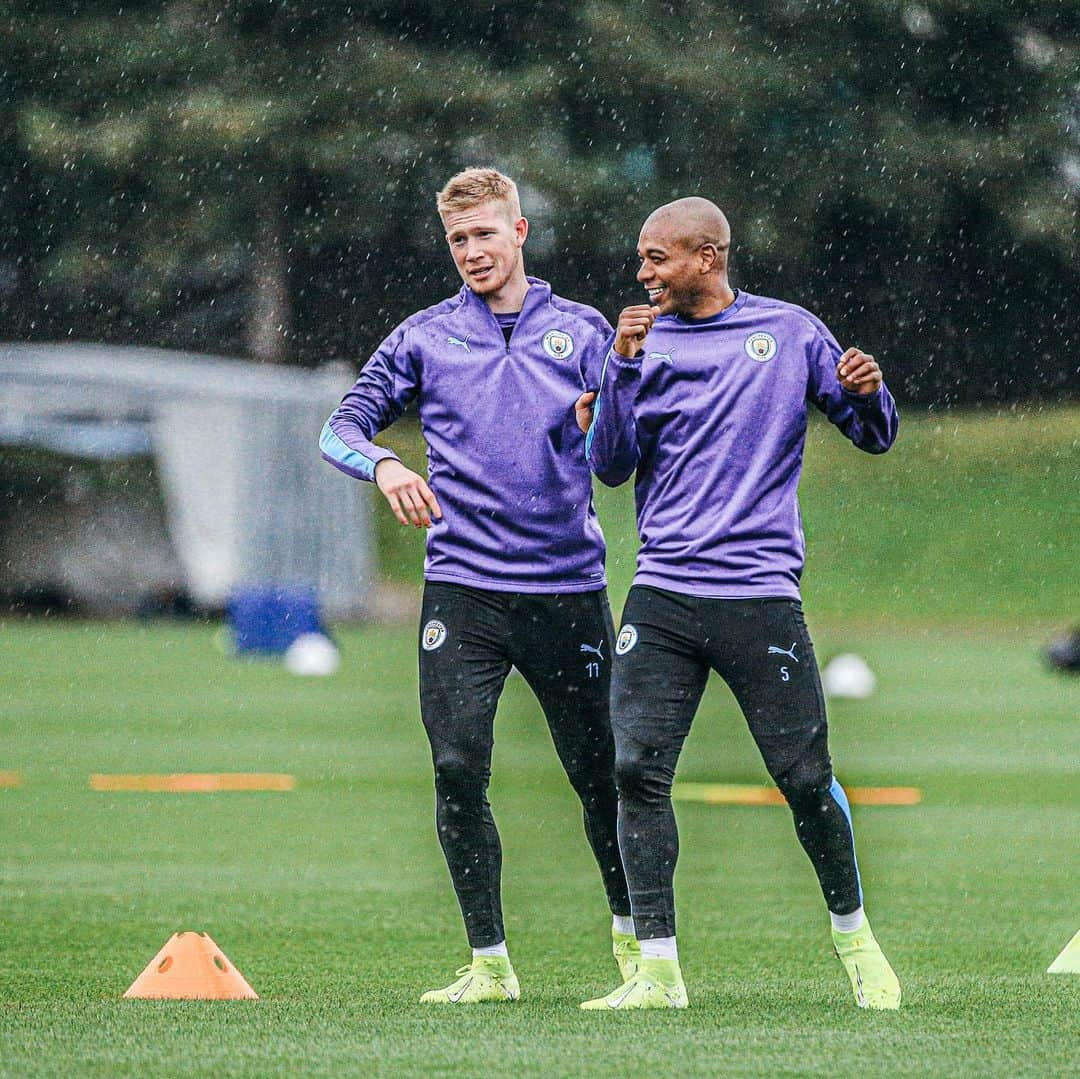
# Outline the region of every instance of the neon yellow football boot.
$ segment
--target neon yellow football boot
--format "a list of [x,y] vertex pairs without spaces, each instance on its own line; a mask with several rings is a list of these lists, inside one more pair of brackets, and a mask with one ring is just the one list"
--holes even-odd
[[637,971],[641,960],[641,954],[640,943],[634,935],[620,933],[612,930],[612,951],[624,983],[630,979]]
[[639,962],[638,970],[621,986],[606,996],[584,1002],[579,1006],[586,1010],[682,1009],[688,1007],[688,997],[677,960],[641,958]]
[[476,956],[471,964],[456,970],[457,980],[444,988],[425,992],[420,999],[420,1003],[441,1004],[471,1004],[516,1001],[520,995],[519,982],[506,956]]
[[832,930],[834,949],[844,966],[851,983],[856,1003],[859,1007],[877,1010],[899,1010],[901,998],[901,988],[896,975],[883,953],[874,936],[868,921],[864,920],[863,925],[855,931],[846,933]]

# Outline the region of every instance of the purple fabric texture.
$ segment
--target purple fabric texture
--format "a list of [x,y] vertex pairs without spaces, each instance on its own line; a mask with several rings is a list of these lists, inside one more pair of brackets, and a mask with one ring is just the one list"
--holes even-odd
[[797,496],[807,424],[807,401],[815,405],[857,447],[872,454],[887,451],[896,437],[899,417],[887,387],[865,397],[842,390],[835,367],[843,350],[820,320],[796,305],[740,292],[732,305],[715,317],[698,321],[672,316],[659,316],[646,338],[643,351],[632,361],[617,355],[610,340],[586,455],[600,480],[617,486],[636,472],[635,495],[641,540],[635,582],[706,598],[798,597],[805,547]]
[[320,445],[324,458],[350,476],[372,481],[377,462],[397,455],[371,441],[415,402],[428,451],[428,481],[445,515],[428,532],[424,575],[427,580],[459,583],[483,589],[532,593],[582,592],[604,588],[604,541],[592,502],[591,476],[573,406],[581,391],[598,386],[611,326],[595,309],[554,296],[548,283],[529,277],[530,285],[509,344],[488,305],[468,289],[405,320],[384,340],[324,427]]

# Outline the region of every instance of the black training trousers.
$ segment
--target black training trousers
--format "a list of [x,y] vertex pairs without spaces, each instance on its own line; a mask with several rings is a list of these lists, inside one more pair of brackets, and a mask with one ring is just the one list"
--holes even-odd
[[535,693],[544,712],[558,756],[583,806],[586,835],[599,865],[612,913],[629,915],[630,905],[617,837],[617,795],[614,778],[614,750],[609,711],[610,665],[613,625],[605,591],[535,595],[490,591],[431,581],[425,585],[420,634],[420,689],[422,718],[431,746],[435,772],[437,828],[472,947],[490,946],[504,939],[501,899],[501,846],[487,797],[497,703],[511,666],[515,666]]
[[724,679],[736,697],[766,765],[793,812],[798,837],[812,862],[830,911],[849,914],[862,903],[847,798],[831,772],[824,701],[814,653],[799,602],[786,599],[704,599],[645,586],[633,586],[626,603],[613,669],[612,720],[616,743],[616,775],[620,798],[619,840],[628,879],[637,937],[642,940],[675,935],[673,876],[678,853],[678,835],[671,803],[671,789],[678,758],[712,668]]

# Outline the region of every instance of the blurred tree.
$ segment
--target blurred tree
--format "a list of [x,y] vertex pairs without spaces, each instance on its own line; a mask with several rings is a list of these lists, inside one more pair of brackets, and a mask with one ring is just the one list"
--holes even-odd
[[[365,29],[337,5],[181,0],[170,3],[76,3],[61,17],[52,6],[7,20],[9,54],[23,72],[13,116],[21,155],[35,174],[37,203],[33,235],[10,238],[38,270],[37,292],[66,297],[70,332],[82,336],[95,314],[121,318],[120,337],[174,315],[172,343],[213,347],[236,347],[268,361],[288,358],[306,275],[296,269],[325,251],[379,253],[384,290],[391,284],[394,247],[414,245],[410,218],[430,204],[434,180],[450,171],[447,133],[483,121],[496,109],[495,86],[478,57],[427,55],[394,29]],[[208,309],[224,296],[226,327]]]
[[272,358],[364,357],[389,325],[456,286],[432,206],[433,193],[454,170],[469,163],[495,163],[519,179],[532,225],[529,268],[612,314],[637,291],[633,255],[640,220],[659,202],[690,192],[714,197],[733,219],[737,284],[811,306],[842,338],[878,352],[902,396],[943,404],[1079,390],[1076,219],[1080,182],[1079,9],[1053,0],[945,0],[914,2],[811,0],[650,0],[522,5],[503,0],[348,4],[283,0],[179,0],[118,4],[77,0],[67,5],[23,4],[0,21],[5,93],[1,102],[0,310],[14,336],[71,334],[231,351]]
[[[1080,279],[1075,253],[1080,171],[1079,7],[1051,1],[947,0],[938,3],[735,1],[723,6],[693,0],[642,5],[598,3],[588,7],[589,47],[571,95],[575,132],[587,132],[592,147],[624,150],[623,185],[639,186],[646,203],[685,193],[707,193],[727,209],[734,225],[736,280],[746,287],[800,302],[818,312],[842,337],[883,354],[903,396],[944,403],[1080,389],[1076,355],[1080,324],[1073,301]],[[629,222],[619,215],[599,219],[623,231]]]

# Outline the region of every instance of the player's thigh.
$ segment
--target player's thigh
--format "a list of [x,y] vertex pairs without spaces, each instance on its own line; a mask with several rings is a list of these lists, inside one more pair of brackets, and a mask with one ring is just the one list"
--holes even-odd
[[490,759],[494,718],[501,691],[511,664],[506,651],[506,629],[503,596],[455,585],[431,582],[425,586],[420,626],[419,663],[421,715],[436,758],[452,754],[486,768]]
[[701,643],[690,598],[660,590],[633,586],[628,596],[616,642],[611,695],[612,724],[618,755],[622,761],[645,755],[668,757],[672,768],[691,725],[707,681],[709,667],[701,652]]
[[823,756],[827,768],[827,725],[824,699],[813,645],[798,601],[783,599],[758,600],[718,601],[719,618],[714,633],[710,633],[713,665],[728,684],[736,698],[771,775],[782,776],[809,753]]
[[613,624],[605,590],[594,592],[523,597],[515,607],[512,658],[539,701],[561,760],[569,767],[586,764],[594,758],[604,759],[609,770],[612,753],[609,706]]

